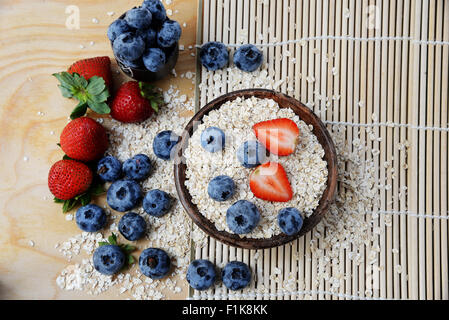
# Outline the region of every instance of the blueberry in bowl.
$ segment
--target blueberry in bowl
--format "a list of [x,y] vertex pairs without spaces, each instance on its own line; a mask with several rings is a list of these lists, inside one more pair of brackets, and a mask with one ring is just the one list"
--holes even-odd
[[214,178],[209,182],[208,187],[208,194],[213,200],[221,202],[228,200],[232,197],[235,191],[235,184],[233,180],[229,176],[221,175]]
[[252,202],[245,200],[239,200],[229,207],[226,214],[226,221],[228,226],[231,231],[237,234],[244,234],[249,233],[254,230],[259,223],[260,219],[260,213],[258,209]]
[[123,14],[108,27],[108,37],[110,41],[114,56],[120,69],[128,76],[138,81],[149,82],[157,81],[164,78],[171,73],[176,64],[179,54],[179,47],[178,43],[181,35],[181,28],[178,22],[168,19],[162,2],[158,0],[145,0],[140,7],[134,7]]

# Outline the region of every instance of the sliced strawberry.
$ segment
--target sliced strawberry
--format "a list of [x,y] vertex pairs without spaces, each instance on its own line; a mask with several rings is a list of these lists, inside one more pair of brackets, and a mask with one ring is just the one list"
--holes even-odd
[[291,154],[294,152],[295,148],[299,141],[299,128],[292,120],[285,118],[280,118],[278,119],[270,120],[257,123],[253,127],[254,132],[258,140],[272,153],[281,156],[286,156]]
[[250,175],[250,189],[257,198],[264,200],[280,202],[286,202],[292,199],[293,193],[286,173],[281,164],[274,162],[268,162],[257,167]]

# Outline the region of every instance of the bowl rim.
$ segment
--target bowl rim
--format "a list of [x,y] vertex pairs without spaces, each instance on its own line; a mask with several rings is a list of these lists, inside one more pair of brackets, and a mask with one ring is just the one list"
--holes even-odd
[[[301,237],[315,227],[321,220],[335,198],[337,181],[337,157],[335,147],[328,131],[323,123],[313,111],[299,101],[285,94],[273,90],[265,89],[245,89],[227,93],[209,102],[194,115],[186,126],[177,147],[174,168],[174,176],[177,193],[180,201],[186,212],[195,223],[199,227],[208,235],[227,245],[247,249],[260,249],[271,248],[283,245]],[[324,158],[327,163],[328,173],[326,189],[324,191],[317,207],[310,217],[304,218],[304,223],[299,233],[295,235],[289,236],[283,233],[267,238],[250,238],[227,232],[218,230],[213,222],[206,218],[192,201],[190,194],[185,184],[186,163],[183,157],[183,151],[188,145],[189,140],[196,128],[196,124],[202,122],[203,116],[214,110],[219,109],[224,103],[234,100],[239,97],[246,98],[254,97],[261,98],[270,98],[276,101],[281,108],[290,108],[296,114],[306,123],[313,126],[313,132],[322,146],[325,152]]]

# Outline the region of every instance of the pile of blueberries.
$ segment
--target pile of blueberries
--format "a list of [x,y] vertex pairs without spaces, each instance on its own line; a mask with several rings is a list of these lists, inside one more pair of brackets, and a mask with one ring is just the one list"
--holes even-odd
[[125,66],[140,69],[145,68],[152,72],[158,72],[165,64],[172,53],[176,50],[182,31],[178,22],[167,18],[166,11],[160,0],[144,0],[141,6],[128,10],[123,19],[117,19],[109,26],[107,34],[110,41],[115,55]]
[[[96,172],[102,181],[111,183],[107,192],[107,203],[113,209],[120,212],[126,212],[119,221],[118,230],[124,238],[130,241],[136,241],[143,238],[147,230],[147,223],[141,215],[131,211],[142,202],[143,209],[148,214],[155,217],[162,217],[170,211],[173,201],[172,197],[164,191],[157,189],[150,190],[144,196],[139,183],[150,176],[152,169],[150,158],[144,154],[138,154],[122,163],[116,158],[112,156],[104,156],[97,164]],[[111,275],[120,271],[125,264],[125,254],[118,245],[104,245],[97,248],[94,253],[93,260],[95,269],[101,273]],[[143,251],[139,258],[139,267],[143,274],[154,279],[160,279],[168,273],[170,268],[170,259],[165,251],[157,248],[148,248]],[[76,213],[76,223],[81,230],[88,232],[97,232],[105,226],[107,220],[105,211],[100,207],[94,204],[89,204],[78,209]],[[168,130],[158,133],[153,142],[153,151],[158,158],[165,160],[173,159],[175,147],[179,141],[179,136]]]
[[[247,234],[254,230],[260,221],[260,214],[258,208],[252,202],[245,200],[239,200],[228,208],[226,215],[226,223],[231,231],[237,234]],[[246,168],[253,168],[265,162],[268,156],[268,152],[262,144],[254,140],[244,142],[237,150],[236,155],[239,162]],[[208,185],[208,194],[213,200],[221,202],[229,200],[235,192],[235,184],[231,177],[223,175],[212,178]],[[280,209],[277,219],[281,231],[290,236],[298,233],[302,227],[303,223],[303,219],[299,210],[292,207]],[[201,132],[201,146],[207,151],[212,153],[220,151],[224,149],[226,141],[225,133],[220,128],[214,127],[210,127]]]
[[[213,41],[204,44],[201,47],[199,55],[201,63],[208,71],[214,71],[225,67],[229,62],[229,54],[227,46],[220,42]],[[259,68],[263,60],[263,54],[254,44],[246,44],[239,47],[235,52],[233,56],[233,62],[236,67],[243,71],[252,72]]]

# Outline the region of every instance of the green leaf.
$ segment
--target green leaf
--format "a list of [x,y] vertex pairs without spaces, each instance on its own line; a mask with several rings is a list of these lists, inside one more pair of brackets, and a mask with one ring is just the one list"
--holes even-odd
[[151,106],[154,111],[157,112],[159,111],[159,107],[157,102],[155,101],[150,101]]
[[132,265],[135,261],[135,259],[132,255],[128,255],[128,265]]
[[64,155],[63,158],[63,160],[73,160],[75,159],[68,157],[70,156]]
[[95,112],[99,114],[107,114],[111,111],[109,107],[106,103],[102,102],[101,103],[97,103],[89,99],[87,102],[90,108]]
[[82,206],[84,206],[90,203],[91,201],[91,197],[90,193],[86,193],[82,195],[79,199],[81,203]]
[[54,203],[64,203],[64,200],[56,198],[55,196],[53,200],[54,200]]
[[107,242],[101,241],[103,242],[99,242],[99,246],[109,245],[109,242]]
[[70,115],[70,117],[72,120],[80,117],[84,115],[85,115],[88,106],[85,103],[81,102],[72,110],[72,112]]
[[106,87],[104,79],[100,77],[96,76],[95,76],[91,78],[90,77],[89,82],[86,88],[89,94],[92,95],[98,95],[102,93]]
[[68,199],[70,200],[65,200],[63,206],[63,213],[69,212],[71,210],[76,206],[77,202],[75,199]]
[[117,245],[117,237],[113,232],[112,235],[108,237],[108,240],[111,245]]
[[106,190],[104,189],[104,185],[102,183],[98,182],[97,183],[93,183],[91,187],[90,188],[90,193],[96,196],[99,195],[103,194]]
[[136,247],[133,246],[128,244],[121,244],[120,247],[125,253],[130,253],[136,250]]

